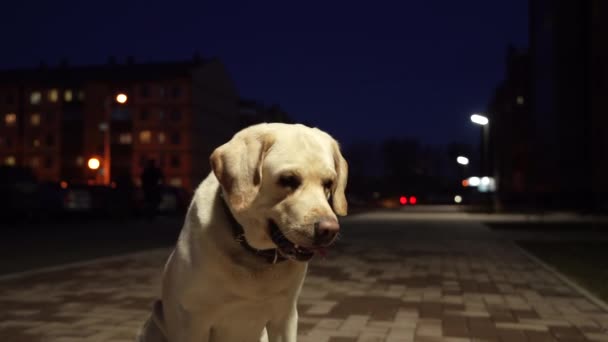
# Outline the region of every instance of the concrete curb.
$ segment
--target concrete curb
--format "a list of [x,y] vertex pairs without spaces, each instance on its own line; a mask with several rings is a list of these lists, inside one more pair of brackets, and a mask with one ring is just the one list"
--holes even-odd
[[94,264],[109,262],[127,258],[136,258],[150,253],[154,253],[163,251],[167,251],[171,248],[156,248],[142,251],[97,258],[88,260],[70,263],[62,264],[55,266],[44,267],[21,272],[11,273],[3,275],[0,275],[0,282],[5,281],[18,279],[24,277],[38,274],[64,270],[76,267],[95,265]]
[[608,304],[598,297],[590,292],[580,285],[575,281],[562,273],[552,266],[546,263],[526,250],[522,247],[518,245],[514,242],[512,242],[515,248],[519,250],[522,254],[552,274],[568,286],[572,288],[581,294],[591,302],[601,308],[604,312],[608,313]]

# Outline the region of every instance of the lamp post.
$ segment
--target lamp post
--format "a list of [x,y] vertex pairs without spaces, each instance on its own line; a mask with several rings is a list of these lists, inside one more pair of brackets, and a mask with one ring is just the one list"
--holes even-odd
[[99,128],[101,132],[103,132],[103,183],[107,186],[111,184],[111,175],[110,171],[111,167],[111,131],[112,109],[112,101],[114,101],[120,105],[126,104],[128,100],[128,96],[124,93],[118,93],[114,98],[106,97],[104,104],[105,110],[105,116],[104,120],[99,124]]
[[[489,185],[489,179],[488,177],[490,173],[489,158],[489,120],[486,116],[479,114],[473,114],[470,118],[472,122],[478,125],[482,126],[482,149],[481,156],[482,160],[480,164],[480,176],[484,178],[482,178],[484,185]],[[493,206],[494,197],[483,196],[489,202],[490,206]]]
[[480,169],[480,174],[483,176],[487,176],[489,173],[489,164],[488,166],[489,158],[489,119],[485,116],[478,114],[473,114],[470,118],[473,123],[477,124],[482,126],[483,133],[482,140],[482,147]]

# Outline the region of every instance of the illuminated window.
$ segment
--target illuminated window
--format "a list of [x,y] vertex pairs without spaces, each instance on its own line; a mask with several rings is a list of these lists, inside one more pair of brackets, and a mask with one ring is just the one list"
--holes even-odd
[[32,140],[32,146],[35,147],[39,147],[40,145],[40,140],[36,138]]
[[170,159],[170,164],[172,168],[179,168],[180,166],[180,161],[179,157],[174,155]]
[[58,101],[59,97],[59,91],[56,89],[52,89],[48,91],[48,100],[53,103]]
[[5,115],[4,120],[5,124],[8,126],[13,126],[16,124],[17,118],[15,113],[9,113]]
[[30,95],[30,103],[34,105],[36,105],[40,103],[42,98],[42,96],[40,92],[38,91],[32,91]]
[[132,142],[132,134],[130,133],[121,133],[119,136],[119,140],[120,144],[125,144],[125,145],[133,143]]
[[75,161],[76,165],[78,166],[82,166],[84,163],[84,158],[82,156],[78,156]]
[[14,156],[7,156],[4,161],[5,165],[11,166],[15,166],[16,164],[16,160]]
[[142,143],[146,144],[151,142],[151,132],[148,130],[144,130],[139,133],[139,141]]
[[67,102],[72,102],[73,100],[73,94],[72,90],[68,90],[70,89],[64,91],[64,101]]
[[516,99],[516,103],[519,105],[523,105],[524,103],[524,97],[522,96],[517,96]]
[[160,132],[158,135],[158,140],[160,144],[164,144],[166,139],[164,132]]
[[32,114],[30,118],[30,122],[32,126],[38,126],[40,125],[41,117],[39,113],[34,113],[36,114]]
[[181,141],[181,137],[179,133],[176,132],[171,135],[171,143],[175,145],[179,145]]
[[169,183],[171,186],[180,187],[182,186],[182,179],[178,177],[174,177],[169,180]]

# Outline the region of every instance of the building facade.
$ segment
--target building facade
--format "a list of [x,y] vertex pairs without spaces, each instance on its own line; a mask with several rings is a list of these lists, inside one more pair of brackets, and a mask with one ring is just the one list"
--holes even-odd
[[[490,105],[492,136],[496,177],[499,181],[499,195],[511,201],[510,205],[524,205],[531,208],[568,209],[587,211],[608,211],[608,139],[608,31],[608,2],[600,0],[529,0],[529,52],[520,56],[510,51],[507,78],[498,89]],[[524,94],[522,104],[517,104],[519,93]]]
[[[73,67],[64,65],[54,68],[43,66],[33,69],[0,71],[0,160],[1,164],[31,167],[40,181],[79,183],[107,183],[128,182],[139,183],[142,170],[148,160],[154,160],[163,172],[166,183],[191,190],[210,172],[208,158],[215,147],[229,139],[238,126],[238,95],[227,72],[218,60],[206,60],[196,57],[189,61],[165,63],[136,64],[131,60],[123,65],[111,62],[106,65]],[[101,167],[93,171],[86,163],[93,157],[101,161]],[[109,161],[109,178],[105,178],[103,166]]]

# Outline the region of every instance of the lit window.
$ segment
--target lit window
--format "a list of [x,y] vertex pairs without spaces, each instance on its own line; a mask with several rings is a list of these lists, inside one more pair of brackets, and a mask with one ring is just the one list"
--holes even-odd
[[171,186],[180,187],[182,186],[182,179],[178,177],[174,177],[169,180],[169,183]]
[[4,120],[6,125],[9,126],[13,126],[16,124],[17,118],[15,113],[9,113],[5,115]]
[[34,113],[36,114],[32,114],[30,118],[30,122],[32,126],[39,126],[41,118],[39,113]]
[[164,143],[166,139],[164,132],[160,132],[158,136],[158,140],[160,144],[164,144]]
[[31,167],[36,168],[40,165],[40,162],[38,157],[32,157],[30,161],[30,163]]
[[84,163],[84,158],[82,156],[78,156],[75,161],[76,165],[78,166],[82,166]]
[[38,104],[41,102],[42,96],[40,92],[38,91],[33,91],[30,95],[30,103],[34,105]]
[[119,136],[119,140],[120,144],[131,144],[132,142],[132,137],[131,133],[121,133]]
[[148,130],[144,130],[139,133],[139,139],[141,143],[145,143],[146,144],[151,142],[151,132]]
[[57,102],[59,98],[59,91],[56,89],[52,89],[48,91],[48,100],[51,102]]
[[524,102],[524,97],[522,96],[517,96],[516,99],[516,103],[519,105],[523,105],[525,101]]
[[37,139],[33,139],[32,142],[32,146],[35,147],[39,147],[40,145],[40,140],[36,138]]
[[11,166],[15,166],[16,162],[16,160],[14,156],[7,156],[4,161],[5,165]]
[[68,90],[70,89],[64,91],[64,101],[67,102],[72,102],[73,100],[73,94],[72,90]]

